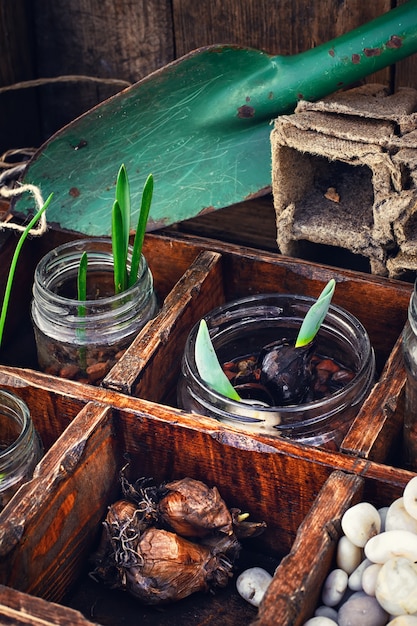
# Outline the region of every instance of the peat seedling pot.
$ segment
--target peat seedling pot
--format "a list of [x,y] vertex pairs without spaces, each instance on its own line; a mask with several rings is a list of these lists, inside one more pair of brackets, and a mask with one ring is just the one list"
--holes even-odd
[[[110,239],[91,239],[75,241],[61,245],[44,256],[36,267],[34,280],[31,312],[36,342],[39,366],[43,371],[64,378],[70,378],[98,385],[139,331],[157,312],[157,303],[151,272],[143,255],[140,260],[137,279],[133,286],[118,294],[114,294],[114,285],[112,244]],[[87,252],[88,261],[87,274],[87,300],[78,300],[77,279],[82,252]],[[132,248],[129,246],[127,265],[130,270]]]
[[6,505],[22,484],[31,478],[34,469],[42,455],[42,445],[38,434],[33,425],[28,407],[20,398],[6,390],[0,389],[0,511]]
[[[203,381],[199,375],[195,359],[195,342],[199,324],[194,326],[187,339],[182,361],[182,369],[178,387],[178,404],[183,409],[219,419],[223,422],[253,433],[289,438],[310,445],[334,450],[338,449],[349,427],[375,382],[375,357],[367,332],[358,319],[340,307],[331,305],[316,337],[313,355],[313,362],[328,364],[339,373],[335,378],[345,378],[344,382],[326,382],[327,388],[325,392],[311,394],[299,404],[277,406],[262,391],[262,396],[251,395],[243,402],[232,400],[216,392]],[[221,364],[241,363],[250,360],[257,361],[265,346],[284,338],[294,342],[305,315],[315,300],[307,296],[278,294],[263,294],[241,299],[215,309],[205,317],[215,351]],[[242,399],[247,385],[242,384],[238,389]],[[249,389],[258,387],[257,383],[249,383]],[[348,372],[350,376],[341,376],[340,372]]]

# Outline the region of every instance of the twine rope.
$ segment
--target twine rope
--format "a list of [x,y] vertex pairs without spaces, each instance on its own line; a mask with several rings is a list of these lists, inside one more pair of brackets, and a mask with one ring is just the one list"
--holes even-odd
[[[35,213],[43,207],[44,201],[39,187],[31,184],[23,184],[13,188],[9,188],[1,184],[0,180],[0,195],[5,198],[8,199],[19,196],[27,192],[31,193],[35,201],[37,209]],[[9,212],[4,219],[0,221],[0,230],[6,229],[13,230],[20,232],[24,231],[26,227],[23,225],[9,221],[11,216]],[[47,223],[45,211],[41,216],[36,226],[29,231],[29,235],[39,236],[43,235],[47,229]]]
[[[31,184],[20,184],[16,187],[12,188],[5,186],[10,178],[17,177],[23,170],[26,163],[25,160],[12,168],[7,161],[8,157],[21,153],[23,157],[32,155],[35,149],[29,148],[25,154],[25,149],[6,152],[0,160],[0,169],[7,169],[4,173],[0,175],[0,196],[9,199],[23,194],[27,192],[31,193],[35,201],[37,207],[36,212],[42,208],[44,201],[39,187]],[[97,83],[112,85],[122,88],[129,87],[132,83],[121,79],[105,78],[81,75],[66,75],[50,78],[43,78],[19,82],[14,84],[0,87],[0,94],[10,91],[36,87],[49,84],[78,82]],[[26,227],[10,221],[12,216],[9,212],[4,219],[0,221],[0,230],[7,229],[23,232]],[[41,236],[47,231],[47,222],[45,213],[43,213],[35,228],[31,229],[29,233],[35,236]]]

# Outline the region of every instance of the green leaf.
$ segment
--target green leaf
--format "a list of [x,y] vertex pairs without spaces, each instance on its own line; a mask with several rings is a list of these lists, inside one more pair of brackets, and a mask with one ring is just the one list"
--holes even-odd
[[335,288],[336,283],[334,279],[331,279],[322,291],[316,302],[311,307],[307,313],[303,321],[296,340],[295,347],[302,347],[307,345],[314,339],[328,311]]
[[[84,251],[80,259],[77,278],[77,300],[85,302],[87,299],[87,275],[88,257],[86,252]],[[87,366],[86,359],[86,346],[79,347],[78,357],[80,366],[82,370],[85,370]],[[86,311],[86,305],[78,305],[78,311],[77,309],[78,316],[82,318],[85,317]],[[81,325],[77,330],[77,334],[80,340],[84,340],[85,330]]]
[[122,164],[119,169],[116,185],[115,199],[118,203],[120,208],[122,221],[123,244],[124,246],[126,260],[129,241],[130,227],[131,204],[130,199],[130,189],[127,172],[124,164]]
[[154,183],[153,176],[151,173],[147,179],[143,188],[140,211],[133,246],[130,276],[129,277],[129,286],[132,286],[136,282],[146,229],[149,214],[152,200]]
[[35,215],[26,227],[19,239],[14,252],[11,263],[5,290],[0,318],[0,346],[2,342],[6,317],[11,293],[12,285],[18,260],[22,247],[30,231],[50,204],[53,194],[51,193],[44,204]]
[[218,393],[231,399],[237,401],[241,401],[241,398],[223,371],[216,354],[210,337],[206,321],[203,318],[200,323],[196,338],[195,351],[195,359],[198,372],[203,381]]
[[124,228],[122,212],[118,201],[116,199],[113,204],[112,213],[112,244],[114,268],[114,279],[115,293],[117,294],[125,290],[127,286],[126,253]]
[[[84,251],[81,257],[79,266],[78,270],[77,281],[77,299],[80,301],[87,301],[87,270],[88,260],[87,253]],[[79,305],[78,310],[78,316],[85,316],[86,309],[84,305]]]

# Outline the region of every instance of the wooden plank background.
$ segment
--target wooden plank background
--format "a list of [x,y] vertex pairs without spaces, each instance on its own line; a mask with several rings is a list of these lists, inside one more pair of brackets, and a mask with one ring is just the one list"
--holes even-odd
[[[375,0],[371,3],[360,0],[244,0],[119,0],[43,0],[37,3],[30,0],[0,0],[0,152],[12,148],[37,145],[66,123],[120,89],[120,85],[107,85],[107,79],[134,82],[177,57],[204,45],[228,42],[262,49],[273,54],[293,54],[323,43],[391,9],[392,0]],[[368,80],[417,87],[417,54],[399,64],[395,70],[385,70]],[[32,79],[52,78],[69,75],[86,75],[100,78],[103,82],[87,83],[81,80],[66,83],[2,92],[1,88]]]

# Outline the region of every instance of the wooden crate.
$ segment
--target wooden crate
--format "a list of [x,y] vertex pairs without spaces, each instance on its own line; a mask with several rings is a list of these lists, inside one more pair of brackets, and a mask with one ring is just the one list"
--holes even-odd
[[[401,468],[400,450],[405,375],[402,361],[400,337],[412,288],[409,284],[171,232],[147,236],[145,250],[162,306],[157,318],[148,323],[99,387],[64,380],[38,372],[36,367],[24,367],[15,349],[13,332],[4,348],[0,376],[0,385],[11,389],[27,402],[47,451],[32,480],[24,485],[0,515],[0,615],[5,623],[33,623],[42,618],[47,623],[149,624],[216,623],[302,624],[302,618],[312,613],[317,591],[334,550],[340,516],[347,506],[367,492],[378,504],[399,494],[412,474]],[[368,331],[377,356],[378,381],[338,452],[327,452],[278,438],[246,434],[210,418],[185,413],[175,406],[175,389],[184,342],[193,324],[216,305],[242,296],[261,292],[316,293],[333,276],[338,284],[333,301],[357,315]],[[259,613],[238,596],[233,584],[213,595],[198,594],[176,605],[157,610],[146,608],[125,594],[106,590],[89,578],[89,558],[97,543],[104,514],[119,492],[118,474],[128,454],[132,477],[151,476],[160,481],[190,476],[217,486],[229,506],[236,506],[269,525],[265,533],[245,546],[238,567],[261,564],[272,571],[285,556]],[[31,240],[18,271],[27,279],[45,249],[61,242],[63,234],[53,233],[42,241]],[[30,334],[28,309],[17,306],[11,328],[25,326]],[[291,588],[297,599],[294,609],[277,598]],[[5,267],[11,252],[7,244],[0,251]],[[287,576],[288,561],[294,569],[294,576]]]
[[[398,495],[413,474],[347,455],[317,450],[283,441],[276,446],[223,427],[213,419],[199,417],[197,422],[193,417],[175,409],[99,388],[87,390],[84,385],[67,381],[59,383],[50,376],[5,368],[0,371],[0,384],[7,386],[23,397],[38,415],[37,426],[42,435],[59,429],[64,411],[71,421],[40,463],[33,479],[22,488],[0,515],[0,584],[0,616],[6,616],[10,608],[9,588],[62,605],[60,609],[48,604],[51,618],[64,607],[78,610],[98,624],[132,624],[142,621],[152,624],[182,624],[186,618],[193,624],[212,623],[250,623],[257,618],[257,612],[237,595],[233,582],[215,595],[197,594],[180,603],[159,609],[144,607],[124,593],[108,590],[88,578],[89,558],[96,546],[107,507],[119,496],[118,473],[129,458],[131,477],[152,476],[158,481],[191,476],[217,486],[227,503],[250,513],[251,519],[266,521],[268,526],[263,535],[245,543],[238,567],[261,565],[273,572],[282,557],[288,555],[276,575],[270,595],[271,603],[260,611],[257,622],[268,625],[271,614],[279,617],[278,624],[299,624],[301,616],[312,610],[314,590],[330,562],[339,531],[337,524],[343,511],[365,491],[379,504]],[[280,596],[292,585],[299,596],[299,603],[278,602],[273,590]],[[287,576],[288,561],[295,562],[292,577]],[[299,616],[293,621],[294,605]],[[284,620],[285,611],[292,615]]]

